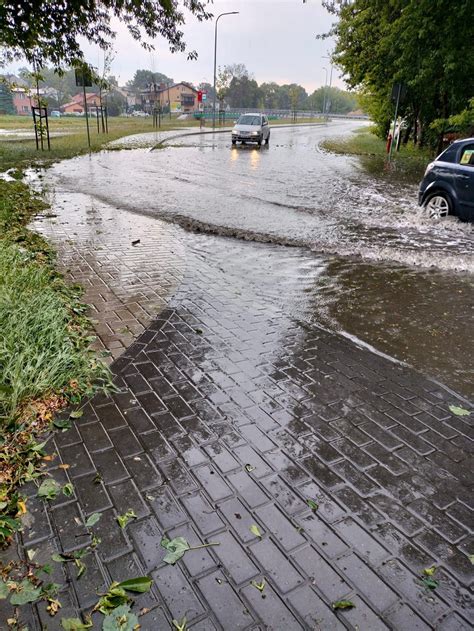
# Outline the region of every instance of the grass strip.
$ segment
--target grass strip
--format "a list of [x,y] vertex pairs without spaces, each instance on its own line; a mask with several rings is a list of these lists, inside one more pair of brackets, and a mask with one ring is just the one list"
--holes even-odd
[[81,287],[68,285],[55,268],[54,252],[43,238],[29,231],[26,226],[34,215],[47,209],[47,203],[20,181],[0,181],[0,544],[8,542],[19,525],[19,517],[26,509],[25,499],[20,496],[18,489],[20,485],[35,478],[41,473],[43,452],[38,440],[51,426],[53,414],[70,403],[77,403],[84,397],[111,386],[111,373],[91,349],[90,322],[84,313],[88,307],[81,302]]

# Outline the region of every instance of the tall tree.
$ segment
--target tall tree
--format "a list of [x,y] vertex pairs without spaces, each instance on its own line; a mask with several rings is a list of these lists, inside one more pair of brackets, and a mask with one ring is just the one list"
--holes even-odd
[[365,95],[367,107],[377,123],[380,135],[386,134],[393,112],[390,96],[393,84],[401,82],[407,87],[406,99],[401,105],[400,114],[407,119],[415,140],[436,142],[437,138],[430,138],[430,125],[436,118],[446,119],[466,108],[470,97],[474,94],[474,2],[469,0],[400,0],[327,0],[324,4],[337,15],[338,21],[331,32],[336,37],[335,61],[344,71],[348,85],[359,90]]
[[[1,0],[0,5],[0,44],[4,61],[24,56],[29,63],[50,61],[57,67],[65,63],[72,63],[83,58],[80,41],[81,37],[105,50],[110,48],[115,32],[111,24],[112,17],[125,24],[133,38],[149,49],[154,47],[145,40],[152,40],[160,36],[167,41],[172,52],[185,51],[184,33],[179,29],[185,22],[185,10],[201,21],[213,17],[207,10],[208,0],[143,0],[139,2],[122,0],[71,0],[60,2],[56,0]],[[187,57],[194,58],[198,55],[192,50]]]
[[127,86],[129,89],[138,91],[144,88],[151,83],[157,83],[155,84],[166,83],[173,83],[173,79],[169,78],[165,74],[145,69],[137,69],[134,74],[133,79],[127,82]]
[[13,102],[13,98],[12,93],[9,86],[6,81],[2,80],[2,77],[0,77],[0,114],[12,115],[16,113],[15,108]]

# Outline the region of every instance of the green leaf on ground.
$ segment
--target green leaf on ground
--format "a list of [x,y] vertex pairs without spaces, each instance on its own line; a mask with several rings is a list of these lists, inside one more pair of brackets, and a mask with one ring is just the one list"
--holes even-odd
[[71,558],[65,555],[59,553],[55,553],[51,556],[51,560],[52,560],[59,563],[63,563],[67,562],[71,560]]
[[123,588],[119,588],[117,583],[112,583],[107,593],[101,596],[101,597],[93,609],[107,615],[119,606],[127,604],[130,600]]
[[470,415],[470,411],[458,406],[451,405],[450,404],[449,409],[454,415],[459,416],[468,416]]
[[74,492],[74,487],[72,483],[67,483],[62,487],[62,491],[65,496],[68,497],[72,496]]
[[172,623],[173,625],[177,631],[187,631],[187,619],[188,618],[184,617],[179,621],[173,618]]
[[59,493],[61,488],[59,484],[53,479],[49,478],[44,480],[41,484],[38,490],[38,496],[47,500],[54,500]]
[[32,548],[27,550],[27,556],[29,561],[32,561],[37,553],[38,551],[38,549],[32,549]]
[[2,580],[0,580],[0,599],[3,599],[7,598],[10,592],[8,585]]
[[168,551],[163,560],[169,564],[175,564],[185,553],[190,547],[188,543],[184,537],[177,537],[171,540],[164,537],[161,541],[161,546]]
[[250,531],[256,536],[260,538],[262,538],[262,534],[260,530],[257,525],[253,524],[250,528]]
[[246,464],[245,467],[246,471],[250,473],[251,472],[256,469],[255,468],[255,467],[250,464]]
[[130,605],[121,605],[103,619],[102,631],[133,631],[138,626],[138,619],[136,615],[130,611]]
[[263,580],[259,583],[255,581],[256,580],[251,581],[251,585],[253,586],[261,592],[263,592],[264,589],[266,584],[265,579],[261,579]]
[[474,554],[472,554],[468,556],[469,560],[470,560],[471,564],[474,564]]
[[352,601],[348,600],[340,600],[332,603],[332,608],[336,610],[339,609],[350,609],[355,607],[355,605]]
[[435,590],[439,585],[439,581],[435,579],[428,577],[423,577],[421,580],[422,584],[427,588],[431,590]]
[[89,516],[85,523],[86,528],[89,528],[95,525],[101,518],[101,513],[93,513],[93,514]]
[[431,567],[423,569],[423,574],[426,576],[433,576],[436,571],[436,566],[431,566]]
[[145,577],[139,577],[120,582],[117,586],[126,590],[139,593],[144,593],[149,591],[153,582],[153,580],[148,577],[144,576]]
[[130,509],[123,515],[121,515],[117,516],[117,521],[120,527],[120,528],[124,529],[129,521],[137,518],[137,516],[133,510],[134,509]]
[[54,419],[53,424],[55,427],[61,429],[66,430],[71,428],[71,423],[69,419]]
[[76,577],[76,579],[80,579],[83,574],[85,573],[86,569],[86,567],[84,563],[79,559],[75,559],[74,562],[78,570]]
[[91,621],[84,623],[78,618],[63,618],[61,621],[62,628],[66,631],[83,631],[92,628],[93,623]]
[[35,587],[29,580],[25,579],[21,581],[18,587],[18,591],[14,592],[11,597],[10,601],[11,605],[16,606],[23,605],[27,603],[34,602],[39,599],[42,591],[41,587]]
[[314,512],[315,512],[318,510],[319,506],[315,501],[311,499],[307,499],[306,502],[310,509]]
[[73,419],[77,419],[82,417],[84,413],[83,410],[75,410],[70,413],[69,418]]

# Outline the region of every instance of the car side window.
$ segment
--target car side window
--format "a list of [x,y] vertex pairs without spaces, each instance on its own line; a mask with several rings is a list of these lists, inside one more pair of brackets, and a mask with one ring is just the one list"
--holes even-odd
[[446,150],[436,159],[444,162],[448,162],[455,163],[456,161],[457,153],[457,149],[455,145],[452,145],[446,149]]
[[461,152],[460,163],[460,164],[464,165],[468,165],[474,167],[474,144],[464,146]]

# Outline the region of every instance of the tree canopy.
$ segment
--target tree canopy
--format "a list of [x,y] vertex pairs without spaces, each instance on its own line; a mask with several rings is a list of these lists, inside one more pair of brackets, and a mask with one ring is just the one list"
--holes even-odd
[[[147,41],[160,36],[166,39],[172,52],[185,52],[184,33],[179,29],[185,22],[184,10],[188,11],[200,21],[208,19],[213,16],[206,10],[210,0],[142,0],[138,2],[127,0],[62,0],[1,0],[0,5],[0,45],[4,62],[24,56],[29,63],[51,62],[57,67],[84,59],[80,44],[81,37],[105,50],[109,49],[115,34],[110,22],[113,16],[126,25],[132,36],[146,48],[153,48]],[[196,51],[190,51],[187,56],[194,59],[197,55]]]
[[434,142],[432,122],[437,119],[447,119],[465,109],[474,93],[474,2],[470,0],[361,0],[328,0],[323,4],[339,18],[331,33],[337,39],[333,60],[343,69],[348,85],[362,92],[365,104],[378,126],[380,135],[386,135],[393,112],[390,96],[394,83],[403,83],[406,87],[406,97],[400,106],[400,113],[406,120],[415,141]]
[[165,83],[173,83],[173,79],[166,76],[165,74],[145,69],[136,70],[132,79],[127,82],[127,87],[133,90],[138,90],[146,88],[148,84],[154,83],[158,84]]

